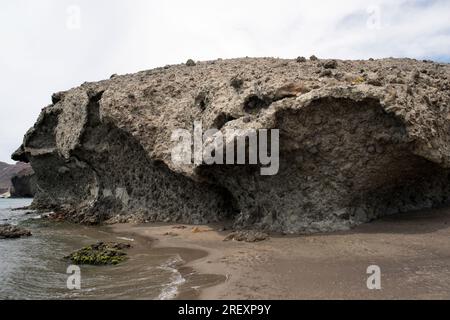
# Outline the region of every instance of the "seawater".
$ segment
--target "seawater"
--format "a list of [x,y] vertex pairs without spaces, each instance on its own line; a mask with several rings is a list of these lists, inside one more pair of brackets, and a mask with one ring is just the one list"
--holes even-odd
[[[42,218],[39,214],[25,210],[12,210],[30,205],[31,199],[0,199],[0,224],[8,223],[21,226],[31,230],[33,236],[17,239],[0,239],[0,299],[175,299],[180,297],[194,298],[200,289],[223,281],[221,276],[199,274],[184,266],[186,256],[201,256],[202,252],[179,248],[152,248],[151,240],[111,232],[105,227],[91,227],[61,222],[52,222]],[[67,286],[69,261],[65,258],[70,252],[98,241],[128,242],[133,246],[128,252],[128,260],[116,266],[79,266],[81,271],[81,289],[69,290]]]

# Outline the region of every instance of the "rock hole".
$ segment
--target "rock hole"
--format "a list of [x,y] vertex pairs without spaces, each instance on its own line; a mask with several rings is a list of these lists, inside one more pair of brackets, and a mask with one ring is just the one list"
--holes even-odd
[[209,104],[209,98],[206,92],[201,92],[200,95],[199,93],[195,99],[195,106],[197,106],[202,111],[204,111],[206,109]]
[[213,128],[218,129],[220,130],[225,124],[231,121],[236,120],[236,118],[229,114],[222,112],[216,117],[216,118],[213,123]]
[[241,210],[240,208],[237,200],[228,189],[222,187],[221,189],[220,187],[220,192],[228,210],[226,212],[225,219],[229,219],[233,220],[240,214]]
[[243,79],[242,79],[238,77],[235,77],[231,79],[230,84],[236,91],[240,91],[243,86],[244,82]]
[[89,99],[89,103],[87,107],[88,115],[88,119],[89,125],[90,127],[94,127],[98,125],[100,125],[100,116],[99,107],[100,107],[99,103],[101,99],[104,92],[105,91],[99,91],[101,92],[93,93],[88,92]]
[[247,97],[244,102],[244,111],[248,112],[252,112],[267,108],[272,104],[273,100],[272,98],[266,95],[259,96],[255,94],[254,94]]

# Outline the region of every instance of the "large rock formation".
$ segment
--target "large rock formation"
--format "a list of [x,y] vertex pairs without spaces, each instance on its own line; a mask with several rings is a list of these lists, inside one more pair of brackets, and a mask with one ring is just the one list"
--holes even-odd
[[[254,228],[292,233],[339,230],[389,214],[445,205],[450,202],[449,168],[450,164],[450,65],[407,59],[391,59],[360,61],[255,59],[247,58],[194,63],[154,69],[95,83],[85,83],[79,87],[53,95],[53,104],[43,109],[36,123],[25,136],[23,145],[14,153],[13,159],[30,162],[36,174],[37,192],[34,201],[34,207],[58,209],[71,220],[92,223],[108,220],[123,221],[132,217],[150,221],[172,221],[192,223],[232,220],[236,228]],[[261,175],[259,165],[178,165],[171,160],[172,134],[178,128],[191,129],[195,120],[202,120],[203,129],[280,129],[280,165],[278,174],[270,176]],[[228,143],[237,137],[227,137]]]

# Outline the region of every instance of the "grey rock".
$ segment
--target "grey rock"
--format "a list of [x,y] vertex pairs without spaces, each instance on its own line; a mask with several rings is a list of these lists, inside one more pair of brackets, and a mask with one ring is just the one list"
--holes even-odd
[[316,125],[320,125],[322,122],[322,117],[319,115],[315,115],[313,119],[313,123]]
[[320,77],[329,77],[333,76],[333,72],[329,69],[327,69],[323,70],[320,74]]
[[327,69],[336,69],[338,64],[336,60],[332,60],[325,62],[323,65],[324,68]]
[[368,79],[367,82],[367,84],[380,87],[383,85],[380,79]]
[[[119,76],[109,80],[84,84],[68,91],[55,103],[43,109],[34,126],[26,134],[22,145],[13,155],[13,159],[29,161],[34,169],[37,188],[32,208],[64,213],[64,218],[75,222],[96,223],[107,221],[159,221],[194,224],[232,221],[235,229],[251,229],[289,233],[306,233],[342,230],[393,213],[448,205],[450,201],[450,140],[448,134],[450,107],[450,90],[442,90],[450,75],[450,66],[446,64],[423,63],[406,59],[380,59],[375,63],[368,61],[340,61],[339,70],[344,76],[340,78],[319,78],[317,62],[309,61],[291,67],[295,60],[288,61],[288,67],[279,67],[287,61],[273,58],[244,58],[197,64],[195,68],[178,65]],[[253,129],[280,129],[280,169],[276,176],[261,176],[258,166],[235,165],[175,164],[171,159],[171,133],[178,128],[191,130],[194,120],[201,120],[204,128],[218,128],[225,134],[226,128]],[[381,86],[369,85],[359,73],[363,69],[368,75],[376,74],[379,79],[386,79],[395,71],[396,83],[383,82]],[[238,71],[245,83],[238,92],[229,84]],[[428,73],[417,78],[402,70],[416,70],[427,69]],[[413,95],[407,93],[408,87],[415,89]]]
[[415,71],[412,71],[410,76],[412,81],[418,81],[420,78],[420,72],[417,70],[413,70]]
[[196,65],[196,64],[192,59],[188,59],[190,60],[187,60],[186,65],[187,66],[191,67]]
[[376,151],[376,146],[372,145],[369,145],[367,148],[367,152],[371,154],[374,154]]
[[4,225],[0,225],[0,239],[11,239],[31,236],[31,232],[29,230],[8,224],[2,224]]
[[58,93],[54,93],[51,98],[52,99],[52,103],[55,104],[57,103],[64,98],[64,92],[56,92]]

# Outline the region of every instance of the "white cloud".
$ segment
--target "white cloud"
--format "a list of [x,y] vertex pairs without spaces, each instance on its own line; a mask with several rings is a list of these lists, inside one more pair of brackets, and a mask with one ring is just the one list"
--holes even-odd
[[[372,2],[355,0],[339,1],[314,1],[280,0],[276,1],[248,0],[199,1],[168,0],[160,1],[90,0],[52,1],[17,0],[12,2],[2,1],[0,5],[0,115],[0,161],[8,161],[11,153],[21,142],[24,133],[34,123],[41,108],[50,102],[51,93],[78,85],[83,82],[106,78],[113,73],[127,73],[172,63],[179,63],[191,58],[199,60],[245,56],[267,56],[290,57],[315,54],[320,57],[361,58],[395,56],[424,57],[443,57],[450,60],[450,1],[377,0]],[[67,29],[68,9],[71,5],[80,6],[80,29]],[[379,13],[378,28],[367,28],[367,20],[377,18],[368,8],[374,6]]]

